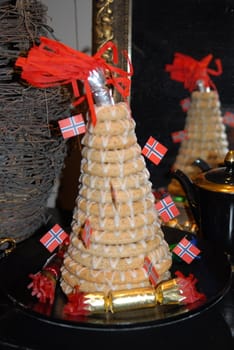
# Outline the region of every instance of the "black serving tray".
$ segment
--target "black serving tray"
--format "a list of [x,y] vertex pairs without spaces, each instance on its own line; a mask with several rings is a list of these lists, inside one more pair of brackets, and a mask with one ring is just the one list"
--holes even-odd
[[[186,276],[192,274],[196,277],[198,281],[196,286],[198,290],[206,295],[206,300],[199,301],[192,304],[184,305],[158,305],[152,308],[148,308],[137,310],[112,313],[95,314],[87,316],[70,317],[63,314],[63,308],[67,300],[59,285],[57,286],[55,300],[53,306],[39,304],[36,298],[31,296],[31,292],[27,287],[30,281],[29,274],[38,272],[50,255],[46,249],[39,241],[41,235],[36,235],[17,245],[16,249],[8,256],[0,261],[1,291],[13,304],[15,308],[25,315],[42,322],[61,327],[66,327],[79,330],[92,330],[104,332],[108,330],[124,331],[159,327],[176,323],[191,318],[200,314],[209,309],[220,301],[229,289],[231,282],[232,272],[228,257],[224,252],[220,251],[219,247],[211,245],[209,242],[196,238],[198,247],[201,251],[200,258],[194,260],[190,265],[182,261],[174,258],[171,270],[172,278],[175,276],[175,271],[180,271]],[[195,237],[191,234],[164,226],[165,237],[169,244],[177,243],[185,235],[190,239]]]

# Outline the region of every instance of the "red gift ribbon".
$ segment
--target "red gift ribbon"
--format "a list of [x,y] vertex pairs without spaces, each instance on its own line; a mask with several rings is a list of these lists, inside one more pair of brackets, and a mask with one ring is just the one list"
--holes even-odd
[[222,74],[222,65],[220,59],[216,59],[215,62],[217,70],[212,69],[208,68],[209,65],[213,57],[212,53],[208,55],[199,61],[192,58],[192,57],[179,53],[175,53],[173,64],[167,64],[165,68],[166,71],[169,72],[172,79],[184,83],[184,87],[188,89],[191,92],[197,88],[197,84],[200,80],[203,84],[205,89],[210,87],[216,90],[216,87],[212,80],[211,80],[209,75],[217,76]]
[[88,81],[89,74],[93,70],[102,69],[106,77],[106,83],[114,86],[125,100],[130,94],[130,77],[133,73],[133,69],[129,59],[125,50],[123,53],[129,64],[129,73],[116,66],[108,64],[102,56],[106,51],[111,49],[113,53],[113,63],[118,65],[118,51],[116,46],[113,42],[109,41],[104,44],[94,56],[90,56],[85,53],[76,50],[64,44],[46,37],[40,37],[40,44],[32,47],[29,51],[27,57],[19,57],[16,61],[15,65],[22,68],[21,77],[33,86],[40,88],[53,87],[71,83],[73,88],[74,95],[78,98],[75,105],[80,104],[84,98],[80,96],[79,90],[77,84],[78,80],[83,81],[90,110],[92,122],[95,126],[96,118],[91,90]]

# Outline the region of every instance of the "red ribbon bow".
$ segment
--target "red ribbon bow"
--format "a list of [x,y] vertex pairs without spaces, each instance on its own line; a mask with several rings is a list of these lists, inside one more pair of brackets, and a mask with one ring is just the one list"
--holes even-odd
[[191,92],[197,88],[198,81],[202,81],[204,88],[211,87],[216,90],[215,84],[212,81],[209,76],[209,74],[215,76],[222,74],[222,65],[220,60],[218,59],[215,60],[217,70],[210,69],[208,67],[214,55],[210,54],[203,58],[202,60],[198,61],[189,56],[179,53],[175,53],[174,61],[172,65],[166,65],[165,70],[170,73],[171,79],[184,83],[184,87],[188,89]]
[[[77,85],[78,80],[83,81],[90,110],[92,123],[95,124],[96,120],[91,90],[88,82],[88,78],[91,71],[100,68],[107,75],[106,80],[106,84],[112,84],[123,97],[125,99],[130,95],[130,76],[134,73],[126,52],[122,52],[128,61],[130,68],[128,72],[116,66],[108,64],[102,56],[105,51],[112,49],[113,53],[113,64],[118,65],[118,50],[114,43],[110,41],[103,45],[100,49],[94,56],[90,56],[82,52],[77,51],[72,48],[54,40],[44,37],[40,37],[40,44],[32,47],[29,51],[27,57],[19,57],[16,61],[15,65],[22,68],[21,77],[34,87],[43,88],[57,86],[70,83],[72,84],[75,97],[80,97],[79,91]],[[75,104],[81,103],[84,99],[82,96]]]

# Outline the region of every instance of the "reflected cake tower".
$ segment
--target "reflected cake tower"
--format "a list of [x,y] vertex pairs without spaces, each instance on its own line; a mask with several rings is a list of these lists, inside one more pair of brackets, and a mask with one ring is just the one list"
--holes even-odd
[[[188,73],[186,84],[191,78],[190,85],[186,85],[191,92],[191,101],[187,113],[184,130],[186,131],[186,138],[182,140],[176,159],[171,170],[180,169],[192,179],[198,175],[202,170],[197,166],[193,164],[195,160],[200,159],[204,160],[211,168],[216,167],[223,163],[224,158],[228,151],[228,140],[225,127],[221,113],[221,105],[218,92],[214,89],[209,88],[214,86],[207,75],[206,66],[213,56],[209,56],[200,62],[193,61],[185,56],[180,57],[178,53],[173,66],[167,66],[167,70],[171,72],[172,76],[175,80],[182,81],[187,76],[186,72],[184,77],[173,74],[173,69],[178,69],[178,60],[180,59],[179,66],[186,67],[188,62],[189,68],[194,69],[190,77]],[[184,194],[183,190],[176,179],[172,179],[168,186],[169,192],[173,194]],[[181,57],[184,63],[181,66]],[[197,68],[194,67],[195,62]],[[219,64],[216,60],[217,66]]]
[[[228,143],[226,131],[222,119],[219,97],[217,91],[194,91],[191,96],[191,104],[187,114],[185,125],[185,129],[187,132],[187,138],[182,141],[174,164],[172,169],[179,169],[183,171],[192,179],[198,175],[202,170],[197,166],[192,164],[195,160],[200,158],[206,161],[212,168],[222,164],[225,157],[228,151]],[[169,192],[177,194],[181,192],[180,184],[174,179],[172,179],[168,187]]]
[[[101,291],[107,293],[112,290],[120,290],[151,286],[152,280],[156,275],[156,283],[169,278],[172,260],[168,245],[164,238],[161,228],[150,181],[144,158],[141,154],[141,149],[137,142],[135,131],[135,122],[131,116],[129,108],[126,103],[121,102],[113,105],[96,106],[96,126],[90,124],[82,140],[83,147],[82,152],[81,170],[79,192],[74,212],[70,242],[64,261],[61,273],[61,287],[65,294],[69,294],[78,286],[79,290],[85,292]],[[151,272],[146,268],[150,266]],[[154,272],[155,276],[149,274]]]

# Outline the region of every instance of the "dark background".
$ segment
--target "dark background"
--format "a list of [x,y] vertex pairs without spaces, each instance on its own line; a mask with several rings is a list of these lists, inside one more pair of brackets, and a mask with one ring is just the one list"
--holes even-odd
[[[170,179],[170,169],[175,159],[180,144],[172,143],[171,132],[184,129],[186,113],[181,110],[180,102],[183,98],[190,97],[190,92],[184,88],[183,84],[171,79],[169,73],[165,71],[165,64],[173,64],[174,54],[178,52],[190,56],[199,61],[209,54],[214,56],[208,68],[216,70],[215,59],[219,58],[222,62],[223,72],[220,76],[209,76],[216,86],[220,99],[222,112],[233,111],[234,107],[234,0],[160,0],[156,2],[152,0],[139,1],[133,0],[132,33],[132,58],[134,73],[132,80],[131,106],[133,116],[137,123],[136,130],[139,144],[143,146],[151,135],[167,147],[168,151],[158,166],[147,160],[147,167],[151,174],[151,180],[155,188],[167,185]],[[233,142],[233,129],[226,127],[229,140]]]

